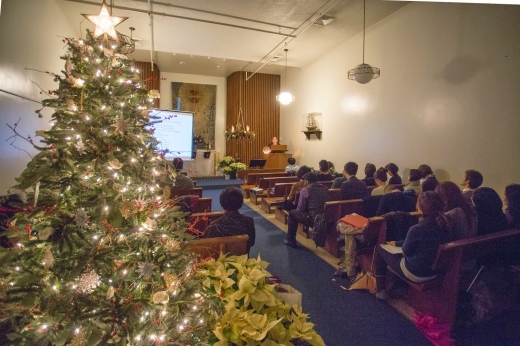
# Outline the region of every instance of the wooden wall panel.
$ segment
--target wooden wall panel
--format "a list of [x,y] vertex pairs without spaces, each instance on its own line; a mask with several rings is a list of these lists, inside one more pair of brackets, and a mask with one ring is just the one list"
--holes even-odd
[[262,148],[270,143],[272,136],[279,137],[280,129],[280,104],[275,100],[280,91],[280,75],[256,74],[246,82],[246,72],[241,71],[231,74],[227,79],[227,109],[226,128],[229,129],[237,123],[239,110],[240,96],[240,90],[242,90],[242,105],[244,126],[249,125],[251,130],[255,132],[256,136],[255,140],[251,141],[245,139],[240,141],[232,140],[227,141],[226,146],[226,155],[235,157],[237,154],[243,163],[248,164],[251,159],[263,159]]
[[[147,62],[140,62],[136,61],[135,66],[139,71],[140,78],[145,82],[147,86],[147,90],[160,90],[159,86],[160,82],[160,72],[157,65],[154,64],[153,72],[151,68],[151,63]],[[153,106],[155,108],[159,108],[160,99],[155,99]]]

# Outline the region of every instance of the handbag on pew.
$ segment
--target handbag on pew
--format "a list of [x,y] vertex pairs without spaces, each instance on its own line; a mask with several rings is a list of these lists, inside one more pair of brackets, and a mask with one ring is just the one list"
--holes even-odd
[[371,266],[370,271],[366,272],[362,272],[358,273],[355,279],[349,288],[349,290],[364,289],[369,291],[370,293],[375,294],[377,289],[376,279],[372,272],[373,271],[373,267],[376,250],[375,246]]

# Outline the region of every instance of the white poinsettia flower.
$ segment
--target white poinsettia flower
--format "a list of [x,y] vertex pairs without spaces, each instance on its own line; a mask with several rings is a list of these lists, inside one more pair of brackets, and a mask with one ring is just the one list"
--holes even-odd
[[157,227],[157,223],[156,221],[149,218],[148,218],[144,224],[144,227],[148,230],[153,230]]
[[115,160],[108,161],[108,165],[109,164],[111,168],[115,169],[119,169],[123,167],[123,164],[119,162],[119,160],[117,159],[113,159]]
[[153,296],[153,300],[154,304],[167,304],[169,300],[169,296],[167,291],[158,291],[160,292],[156,292]]
[[38,239],[41,240],[46,240],[54,233],[55,229],[52,227],[46,227],[38,232]]

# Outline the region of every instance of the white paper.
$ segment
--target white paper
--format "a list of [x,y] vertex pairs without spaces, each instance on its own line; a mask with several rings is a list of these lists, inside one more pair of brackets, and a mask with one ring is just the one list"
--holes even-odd
[[380,244],[381,247],[386,251],[392,254],[403,254],[402,247],[393,246],[388,244]]

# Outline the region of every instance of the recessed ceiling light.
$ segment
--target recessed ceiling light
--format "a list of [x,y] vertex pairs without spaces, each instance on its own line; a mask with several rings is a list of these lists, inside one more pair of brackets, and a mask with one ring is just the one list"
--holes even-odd
[[220,68],[219,64],[218,66],[217,64],[217,68]]
[[181,61],[178,63],[182,64],[185,62]]
[[189,56],[193,57],[193,55],[191,55]]
[[208,55],[208,60],[211,59]]

